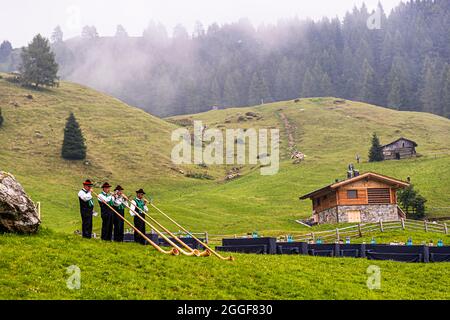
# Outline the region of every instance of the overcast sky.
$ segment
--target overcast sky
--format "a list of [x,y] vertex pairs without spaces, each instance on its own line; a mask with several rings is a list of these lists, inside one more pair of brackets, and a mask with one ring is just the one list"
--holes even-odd
[[95,25],[100,35],[114,35],[117,24],[122,24],[130,35],[141,35],[150,20],[161,22],[171,31],[176,24],[181,23],[191,32],[196,21],[200,21],[206,26],[214,22],[223,23],[235,21],[243,17],[249,18],[254,25],[258,25],[262,23],[275,23],[278,19],[295,17],[317,19],[323,16],[332,17],[342,17],[346,11],[351,10],[355,5],[359,6],[364,2],[371,11],[380,1],[387,14],[394,7],[399,4],[402,0],[38,0],[3,0],[0,9],[0,41],[7,39],[11,41],[14,47],[19,47],[27,44],[35,34],[40,33],[48,37],[56,25],[60,25],[64,33],[64,38],[72,37],[80,34],[83,25]]

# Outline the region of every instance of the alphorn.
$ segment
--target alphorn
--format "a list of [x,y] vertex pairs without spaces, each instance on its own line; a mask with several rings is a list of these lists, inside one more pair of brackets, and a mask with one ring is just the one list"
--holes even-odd
[[[180,239],[168,229],[165,227],[154,218],[140,208],[136,206],[137,209],[147,217],[150,219],[164,231],[170,235],[173,238],[188,251],[193,253],[196,256],[202,256],[202,257],[206,256],[210,256],[211,254],[209,250],[206,250],[200,253],[197,249],[193,249],[188,245]],[[126,205],[130,210],[132,209],[130,208]]]
[[179,253],[178,249],[174,248],[170,250],[165,250],[155,243],[139,230],[131,223],[116,211],[115,209],[102,199],[100,199],[98,194],[94,191],[92,189],[92,192],[97,198],[98,199],[107,206],[122,220],[135,231],[138,233],[159,252],[165,254],[171,254],[176,256],[180,254]]
[[182,230],[188,234],[195,240],[205,248],[208,250],[218,258],[222,260],[225,260],[234,261],[234,257],[230,256],[228,257],[224,257],[211,248],[205,243],[196,237],[186,229],[166,214],[153,204],[154,203],[149,202],[151,206],[172,222]]
[[190,252],[186,252],[186,251],[182,249],[168,238],[156,228],[149,222],[147,221],[142,217],[135,211],[131,209],[128,205],[124,203],[125,206],[141,220],[145,223],[151,228],[168,243],[174,248],[184,255],[189,256],[198,256],[201,254],[196,250],[192,250],[191,248]]

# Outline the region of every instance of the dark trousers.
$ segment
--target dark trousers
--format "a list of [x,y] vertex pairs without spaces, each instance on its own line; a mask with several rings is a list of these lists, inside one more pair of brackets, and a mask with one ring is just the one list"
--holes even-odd
[[90,239],[92,236],[92,222],[93,216],[92,218],[93,209],[83,209],[85,210],[81,210],[82,228],[82,237]]
[[[114,214],[113,219],[113,226],[114,232],[113,230],[114,237],[113,237],[115,242],[123,242],[124,238],[124,221],[116,214]],[[114,207],[115,210],[123,217],[124,217],[124,209],[119,209],[118,207]]]
[[102,222],[101,239],[106,241],[110,241],[112,240],[113,222],[113,217],[114,213],[107,207],[102,206],[101,213]]
[[[144,234],[145,234],[145,222],[142,220],[137,216],[134,217],[134,222],[135,228],[136,228]],[[145,245],[146,243],[146,241],[138,232],[134,231],[134,241],[141,244]],[[144,220],[145,219],[145,215],[141,214],[141,216]]]

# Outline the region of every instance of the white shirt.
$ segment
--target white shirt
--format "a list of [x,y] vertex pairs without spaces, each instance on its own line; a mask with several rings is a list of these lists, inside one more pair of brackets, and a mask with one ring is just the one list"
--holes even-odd
[[111,200],[112,202],[113,196],[111,194],[107,194],[106,197],[103,192],[98,195],[98,197],[99,201],[103,203],[104,202],[108,203],[108,205]]
[[124,206],[128,206],[128,204],[124,197],[118,195],[114,195],[113,198],[114,202],[114,206],[118,207],[122,204],[124,204]]
[[[139,213],[140,209],[136,206],[136,203],[133,199],[131,202],[130,210],[130,214],[131,216],[135,216],[135,213],[133,212]],[[144,206],[144,212],[146,213],[148,212],[148,208],[145,204]]]
[[91,192],[92,191],[88,191],[85,189],[83,189],[79,191],[78,196],[82,201],[87,202],[93,198]]

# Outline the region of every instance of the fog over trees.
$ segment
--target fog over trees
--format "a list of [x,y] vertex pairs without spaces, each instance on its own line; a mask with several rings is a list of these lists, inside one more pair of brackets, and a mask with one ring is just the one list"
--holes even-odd
[[[129,36],[125,26],[119,25],[115,37],[99,37],[95,26],[85,26],[80,37],[61,41],[62,33],[56,29],[53,46],[62,78],[82,83],[106,92],[158,116],[164,116],[205,111],[215,106],[223,107],[253,105],[266,102],[292,99],[302,97],[332,96],[371,103],[395,109],[430,112],[450,117],[450,0],[425,0],[399,4],[388,17],[380,6],[380,29],[369,29],[366,22],[372,14],[365,6],[349,11],[342,20],[325,18],[319,21],[285,20],[273,25],[253,26],[248,20],[242,19],[234,23],[205,26],[198,22],[192,35],[180,24],[170,34],[163,25],[151,22],[140,37]],[[4,62],[8,46],[4,45],[0,57]]]

